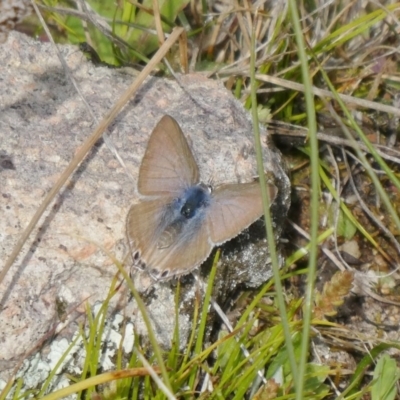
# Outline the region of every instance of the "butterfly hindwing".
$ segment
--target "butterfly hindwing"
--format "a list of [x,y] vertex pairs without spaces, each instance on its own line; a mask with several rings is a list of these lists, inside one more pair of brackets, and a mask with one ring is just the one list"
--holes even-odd
[[187,219],[178,215],[180,211],[170,206],[175,202],[170,198],[168,202],[160,198],[155,200],[143,201],[131,207],[127,220],[127,234],[131,250],[134,266],[139,269],[148,271],[156,280],[169,279],[174,276],[186,273],[200,265],[205,260],[212,250],[212,244],[209,239],[204,217],[203,210],[195,218]]
[[171,199],[166,197],[165,199],[160,198],[153,200],[143,201],[132,206],[129,211],[127,218],[126,229],[128,239],[134,265],[140,269],[147,269],[146,258],[158,239],[162,219],[165,208]]

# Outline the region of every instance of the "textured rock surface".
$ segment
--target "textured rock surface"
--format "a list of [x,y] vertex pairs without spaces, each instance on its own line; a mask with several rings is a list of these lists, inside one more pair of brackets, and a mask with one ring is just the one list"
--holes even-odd
[[[150,133],[162,115],[168,113],[177,119],[190,143],[200,168],[203,181],[213,179],[214,183],[247,181],[256,175],[252,130],[248,114],[222,85],[198,75],[182,76],[183,91],[175,81],[151,78],[142,87],[115,122],[109,133],[113,143],[126,163],[133,179],[129,177],[102,142],[98,143],[45,214],[16,262],[0,286],[0,377],[5,379],[16,364],[61,321],[58,304],[62,303],[68,312],[65,327],[57,337],[71,338],[86,301],[92,304],[105,298],[117,269],[108,253],[122,261],[128,251],[125,236],[125,219],[130,205],[137,200],[134,183]],[[18,33],[11,33],[0,51],[0,259],[5,260],[42,200],[61,174],[76,151],[90,134],[94,125],[76,92],[66,77],[50,44],[36,42]],[[132,72],[92,66],[74,46],[62,46],[61,51],[86,99],[99,119],[107,112],[134,78]],[[240,284],[254,287],[267,280],[271,273],[267,262],[268,252],[265,240],[258,239],[257,249],[248,234],[238,248],[227,250],[228,267],[221,267],[220,274],[227,288],[224,293]],[[174,327],[174,291],[169,282],[155,285],[148,306],[161,343],[168,346]],[[271,171],[279,188],[279,196],[274,207],[278,234],[289,203],[289,182],[280,165],[280,157],[265,146],[265,169]],[[135,323],[135,329],[145,331],[134,304],[125,305],[129,298],[123,287],[111,303]],[[191,301],[196,286],[187,278],[187,289],[183,293],[182,311]],[[182,341],[190,328],[190,315],[182,312],[180,323]]]
[[33,9],[31,4],[29,0],[0,0],[0,43],[5,42],[9,32],[14,29],[15,25],[22,21],[26,16],[32,13]]

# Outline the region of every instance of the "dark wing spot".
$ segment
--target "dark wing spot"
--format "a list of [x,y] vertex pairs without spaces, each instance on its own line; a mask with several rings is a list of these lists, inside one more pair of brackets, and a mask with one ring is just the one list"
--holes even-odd
[[165,270],[161,275],[160,278],[164,279],[168,277],[170,272],[169,270]]
[[154,269],[151,269],[149,273],[153,278],[153,279],[158,280],[160,276],[160,274],[158,270],[153,268]]
[[147,265],[146,264],[144,261],[140,261],[142,262],[139,262],[138,266],[141,270],[145,270]]

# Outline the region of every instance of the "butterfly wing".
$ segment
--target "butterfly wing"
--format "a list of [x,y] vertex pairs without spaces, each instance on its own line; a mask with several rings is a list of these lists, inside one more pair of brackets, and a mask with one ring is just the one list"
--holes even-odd
[[171,116],[165,115],[159,122],[154,129],[151,135],[139,170],[138,191],[143,195],[160,195],[180,193],[182,190],[199,182],[199,172],[198,167],[184,135],[178,124]]
[[164,210],[170,198],[166,197],[165,199],[159,198],[155,200],[143,201],[131,207],[128,213],[126,224],[126,228],[127,236],[132,255],[133,262],[135,266],[141,269],[145,269],[147,267],[142,259],[142,255],[147,251],[146,249],[156,245],[157,237],[162,219]]
[[[252,182],[243,184],[231,184],[223,185],[215,189],[212,195],[212,198],[207,215],[207,224],[211,240],[216,245],[221,244],[230,239],[236,236],[243,230],[262,216],[263,212],[261,192],[260,186],[258,182]],[[271,202],[275,199],[277,191],[275,186],[269,184],[269,190]]]
[[187,273],[199,266],[209,255],[213,247],[208,235],[208,231],[204,218],[194,219],[181,224],[174,224],[177,218],[169,206],[171,198],[143,201],[131,207],[127,220],[127,234],[132,253],[133,264],[138,268],[147,271],[154,279],[163,280]]
[[149,258],[149,272],[152,277],[157,280],[163,280],[170,279],[175,276],[178,276],[189,273],[201,265],[210,254],[213,246],[209,239],[208,231],[205,223],[193,229],[191,239],[183,235],[179,235],[169,248],[153,248]]

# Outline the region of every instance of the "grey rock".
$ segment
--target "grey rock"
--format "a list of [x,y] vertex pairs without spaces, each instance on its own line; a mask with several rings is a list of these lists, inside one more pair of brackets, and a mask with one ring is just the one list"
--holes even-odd
[[[71,339],[85,310],[85,302],[92,304],[103,301],[108,293],[111,281],[118,270],[109,254],[122,262],[128,253],[125,231],[125,219],[130,206],[138,199],[134,182],[151,131],[164,114],[170,114],[178,121],[190,143],[205,183],[211,179],[215,183],[248,181],[257,176],[251,119],[238,101],[220,83],[195,74],[181,77],[182,88],[175,80],[149,78],[115,121],[108,134],[129,170],[130,178],[101,140],[96,144],[47,211],[0,287],[0,378],[6,379],[28,352],[41,348],[44,341],[50,337],[54,340]],[[0,260],[6,260],[23,230],[44,198],[76,152],[94,128],[94,124],[73,87],[67,79],[52,46],[12,32],[0,51]],[[257,287],[271,276],[267,245],[262,233],[250,230],[226,245],[215,288],[226,297],[239,286]],[[93,66],[74,46],[60,46],[61,52],[85,97],[99,120],[107,112],[135,77],[131,70]],[[175,323],[174,299],[175,291],[173,282],[155,283],[147,294],[147,306],[159,342],[166,348],[170,345]],[[273,221],[278,239],[289,204],[290,184],[282,166],[280,154],[270,146],[267,134],[263,131],[265,170],[269,171],[279,189],[278,197],[272,207]],[[146,329],[126,286],[122,286],[112,300],[110,313],[123,315],[133,322],[136,331],[145,333]],[[183,279],[181,314],[179,318],[182,348],[191,328],[190,308],[197,288],[189,275]],[[207,265],[200,269],[206,276]]]

